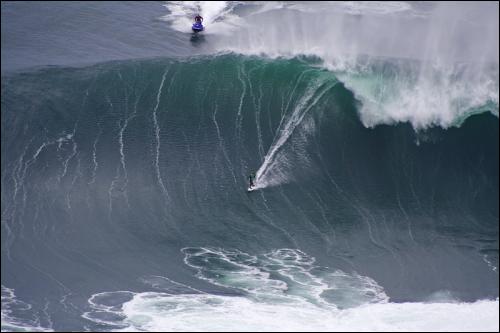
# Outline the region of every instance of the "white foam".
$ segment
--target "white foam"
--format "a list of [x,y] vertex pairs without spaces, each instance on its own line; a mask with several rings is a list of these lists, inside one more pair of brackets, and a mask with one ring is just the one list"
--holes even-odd
[[189,266],[198,270],[197,277],[216,285],[238,289],[252,294],[257,297],[264,296],[282,296],[283,291],[287,289],[287,284],[280,280],[270,279],[269,272],[260,268],[258,264],[258,258],[237,250],[228,250],[209,248],[187,248],[182,250],[186,256],[184,262]]
[[[228,31],[230,38],[220,38],[211,42],[217,51],[229,51],[246,55],[257,55],[275,58],[279,57],[314,56],[323,59],[325,67],[335,72],[363,104],[361,116],[364,126],[371,127],[382,123],[409,122],[417,129],[433,126],[449,127],[459,125],[468,115],[489,110],[498,116],[498,39],[498,3],[457,3],[452,6],[436,3],[425,6],[416,3],[398,2],[346,2],[332,3],[326,2],[319,4],[285,3],[265,5],[238,18],[228,5],[223,6],[209,5],[218,16],[217,24],[235,22]],[[390,77],[379,68],[370,68],[372,62],[365,59],[383,61],[389,63],[407,59],[408,64],[395,68]],[[419,62],[418,67],[412,68],[410,61]]]
[[190,33],[194,17],[199,14],[203,17],[203,24],[205,28],[204,34],[230,34],[240,23],[240,18],[232,12],[233,8],[237,5],[237,2],[219,1],[169,1],[164,6],[168,9],[169,13],[162,17],[163,20],[169,22],[172,28],[178,31],[186,33]]
[[[187,292],[179,294],[160,292],[133,293],[129,292],[114,292],[95,294],[88,302],[95,311],[85,314],[85,318],[118,331],[347,331],[499,331],[499,300],[483,300],[470,303],[461,303],[442,296],[444,292],[431,296],[432,302],[410,303],[390,303],[382,288],[371,278],[354,273],[350,273],[319,266],[314,258],[297,249],[279,249],[260,255],[251,255],[239,250],[203,247],[181,249],[185,256],[185,263],[196,270],[197,277],[213,284],[235,292],[235,296],[228,296],[209,294],[167,278],[154,277],[154,285],[158,283],[171,292],[179,286]],[[342,297],[348,300],[357,299],[357,303],[345,304]]]
[[[170,13],[163,17],[178,31],[189,32],[193,15],[200,13],[205,17],[206,33],[229,36],[210,41],[216,51],[229,52],[275,58],[279,57],[314,56],[323,59],[325,67],[335,72],[362,103],[360,114],[363,124],[368,127],[399,122],[409,122],[417,129],[433,126],[447,127],[460,125],[469,115],[489,110],[498,116],[499,71],[498,66],[499,50],[498,3],[459,3],[449,6],[438,2],[426,5],[416,3],[367,1],[329,2],[310,4],[290,2],[271,2],[253,3],[239,16],[234,12],[239,2],[211,1],[175,2],[165,4]],[[389,63],[403,59],[420,62],[419,67],[408,73],[409,64],[395,69],[390,78],[378,69],[370,71],[370,63],[365,59],[384,59]]]
[[[1,331],[4,332],[10,331],[45,332],[53,331],[53,329],[44,327],[40,325],[38,317],[34,316],[32,312],[32,305],[17,299],[15,291],[2,285],[1,288]],[[27,318],[19,318],[14,315],[14,312],[18,313],[23,313]]]
[[[256,256],[237,250],[232,250],[212,248],[186,248],[182,250],[186,256],[184,261],[189,266],[197,270],[197,277],[216,285],[244,292],[253,299],[281,302],[297,301],[310,303],[334,308],[339,307],[343,308],[371,302],[387,302],[388,298],[383,289],[373,279],[354,273],[348,273],[316,265],[314,258],[297,249],[280,249]],[[347,296],[343,299],[335,299],[332,294]]]
[[[399,122],[410,122],[416,130],[432,126],[440,126],[444,128],[461,125],[464,119],[469,115],[487,110],[498,116],[498,78],[498,69],[492,68],[491,73],[481,73],[481,69],[471,65],[465,69],[459,65],[440,65],[428,63],[420,64],[416,69],[405,63],[401,65],[395,65],[385,73],[372,68],[354,68],[335,71],[338,77],[355,95],[362,103],[360,110],[361,120],[366,127],[372,127],[382,123],[389,124]],[[489,103],[497,106],[486,107]]]
[[133,330],[160,331],[307,331],[476,331],[499,331],[499,301],[480,301],[472,303],[404,303],[371,304],[345,310],[318,307],[310,303],[293,301],[288,303],[272,304],[257,302],[247,298],[209,295],[180,295],[174,296],[157,293],[143,293],[135,296],[133,300],[123,305],[123,312],[129,325],[124,331]]
[[389,1],[345,1],[338,4],[345,12],[352,14],[362,15],[366,15],[370,14],[375,15],[384,15],[406,11],[411,10],[411,5],[405,2]]

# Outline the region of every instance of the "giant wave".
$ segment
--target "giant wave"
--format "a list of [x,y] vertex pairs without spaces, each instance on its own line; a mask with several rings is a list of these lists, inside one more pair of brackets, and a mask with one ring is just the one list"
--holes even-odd
[[[253,262],[254,257],[288,249],[307,258],[276,268],[304,288],[298,291],[306,301],[330,293],[309,270],[300,272],[313,256],[319,271],[344,272],[330,276],[335,291],[329,297],[333,307],[342,299],[353,303],[367,278],[375,289],[363,303],[372,298],[400,302],[423,302],[437,295],[448,302],[471,301],[498,296],[498,119],[490,114],[473,115],[457,128],[442,129],[438,127],[417,131],[409,124],[365,128],[356,110],[360,102],[333,73],[315,65],[315,59],[266,60],[256,57],[225,55],[182,60],[150,60],[107,63],[84,68],[57,68],[7,76],[2,85],[2,284],[33,305],[32,311],[61,313],[50,316],[54,330],[90,324],[86,299],[97,292],[127,291],[131,293],[152,290],[151,275],[174,282],[168,288],[175,296],[186,291],[212,295],[239,295],[256,283],[267,305],[275,297],[294,302],[289,285],[284,296],[273,296],[282,283],[268,267],[270,263]],[[246,174],[264,165],[256,182],[261,190],[246,194]],[[212,267],[211,250],[182,250],[188,248],[220,249],[221,268]],[[229,255],[242,263],[223,264]],[[178,306],[190,308],[191,301],[179,300]],[[213,282],[223,277],[237,284]],[[202,272],[197,275],[186,267],[186,263]],[[217,302],[216,297],[192,302]]]
[[[187,16],[199,11],[206,17],[206,39],[190,42],[201,51],[206,43],[217,52],[198,56],[133,59],[75,67],[45,67],[2,74],[1,204],[2,208],[2,330],[299,330],[498,330],[498,37],[498,29],[486,29],[487,23],[498,22],[498,11],[463,3],[448,10],[441,4],[387,2],[318,4],[316,8],[299,3],[169,2],[161,21],[177,31],[174,40],[182,40]],[[320,34],[324,15],[330,17],[335,34]],[[247,194],[247,175],[256,171],[257,190]],[[449,321],[450,314],[468,321]]]

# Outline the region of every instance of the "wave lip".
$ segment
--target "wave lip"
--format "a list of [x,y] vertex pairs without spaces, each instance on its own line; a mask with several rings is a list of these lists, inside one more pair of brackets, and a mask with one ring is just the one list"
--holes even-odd
[[498,52],[498,5],[490,3],[472,4],[459,3],[449,7],[441,3],[426,4],[399,2],[347,2],[335,4],[318,4],[311,6],[298,3],[292,4],[283,3],[279,7],[254,5],[259,9],[250,9],[241,13],[227,4],[221,9],[214,10],[220,13],[216,24],[239,22],[227,29],[229,36],[216,39],[212,42],[217,51],[274,58],[317,57],[351,90],[361,102],[360,116],[365,127],[409,121],[416,130],[437,126],[445,128],[460,125],[464,119],[473,114],[489,111],[498,117],[498,91],[499,87]]
[[488,111],[498,117],[498,66],[490,65],[488,72],[473,64],[439,65],[431,63],[392,59],[373,59],[356,64],[352,68],[336,70],[332,68],[336,75],[355,96],[361,103],[359,110],[361,120],[366,127],[373,127],[380,124],[392,124],[400,122],[408,122],[417,130],[438,126],[444,128],[461,125],[463,121],[472,115]]

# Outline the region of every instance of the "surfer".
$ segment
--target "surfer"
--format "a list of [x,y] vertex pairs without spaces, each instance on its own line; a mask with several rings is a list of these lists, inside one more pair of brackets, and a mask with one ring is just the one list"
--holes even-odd
[[250,189],[254,187],[255,174],[252,172],[249,176],[248,178],[249,182],[249,187]]

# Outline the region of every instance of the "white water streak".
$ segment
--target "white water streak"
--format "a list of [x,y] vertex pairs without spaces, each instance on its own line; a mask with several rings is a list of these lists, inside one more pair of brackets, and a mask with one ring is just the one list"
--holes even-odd
[[[129,121],[135,117],[137,112],[137,104],[139,100],[140,96],[138,98],[136,95],[136,100],[134,104],[134,111],[130,115],[128,114],[129,96],[126,88],[125,95],[127,110],[125,119],[123,124],[120,128],[119,135],[119,142],[120,148],[119,148],[121,167],[122,167],[124,182],[122,190],[127,205],[130,209],[130,206],[127,192],[128,180],[128,175],[126,167],[125,158],[123,135],[128,126]],[[121,81],[130,88],[130,87],[124,80],[119,70],[118,75]],[[118,171],[116,176],[118,179]],[[141,94],[142,97],[142,91]],[[121,126],[121,120],[120,123]]]
[[262,103],[261,103],[263,92],[262,93],[262,88],[263,87],[259,86],[259,95],[256,105],[254,100],[254,103],[256,106],[255,120],[257,129],[258,145],[259,154],[261,158],[264,156],[264,150],[263,143],[261,126],[261,122],[260,118],[262,110]]
[[216,129],[219,141],[219,145],[221,149],[228,166],[230,170],[235,184],[237,184],[237,183],[234,171],[232,167],[232,164],[230,160],[224,147],[224,143],[220,131],[218,124],[216,120],[216,114],[218,109],[218,105],[216,103],[213,115],[213,121],[216,127]]
[[94,167],[93,168],[92,172],[91,181],[87,184],[92,184],[95,182],[96,174],[98,167],[98,165],[96,153],[96,147],[100,137],[102,134],[103,130],[99,123],[98,122],[99,130],[99,131],[93,143],[92,159]]
[[241,76],[241,74],[244,74],[243,69],[238,68],[238,79],[241,83],[243,88],[242,93],[240,99],[237,116],[236,124],[236,128],[237,138],[240,139],[241,133],[241,128],[243,119],[242,116],[242,109],[243,103],[246,93],[246,85],[244,81]]
[[498,273],[498,268],[492,264],[493,263],[489,260],[488,259],[486,254],[485,253],[482,257],[484,262],[488,265],[488,267],[492,269],[492,271]]
[[71,186],[67,193],[67,205],[68,209],[71,209],[71,190],[73,189],[77,179],[81,177],[83,177],[83,175],[81,171],[81,160],[79,156],[78,155],[77,162],[76,171],[71,183]]
[[58,177],[58,182],[60,183],[62,179],[66,175],[69,162],[76,154],[77,152],[77,143],[72,138],[73,147],[72,152],[68,157],[63,163],[63,170],[62,174]]
[[164,184],[163,180],[161,176],[159,165],[160,143],[160,128],[158,124],[157,113],[158,108],[161,100],[162,90],[166,76],[168,72],[168,68],[164,73],[162,79],[156,98],[157,102],[154,109],[153,114],[153,121],[155,129],[156,143],[155,165],[156,175],[161,188],[164,194],[169,199],[169,195],[167,189]]
[[405,217],[406,221],[407,221],[409,238],[415,243],[416,243],[415,239],[414,239],[412,231],[411,226],[412,225],[409,217],[406,211],[403,207],[401,203],[401,202],[398,189],[396,187],[396,192],[398,205],[401,211]]
[[[124,188],[123,188],[125,200],[128,206],[130,207],[128,197],[126,190],[126,189],[128,182],[128,177],[126,168],[125,157],[124,149],[123,134],[126,129],[128,125],[129,120],[133,118],[135,116],[135,112],[134,110],[134,114],[126,118],[123,125],[120,129],[119,136],[119,140],[120,149],[119,147],[120,159],[121,167],[123,172],[124,182]],[[118,168],[117,172],[117,176],[114,178],[117,179],[118,177]]]

